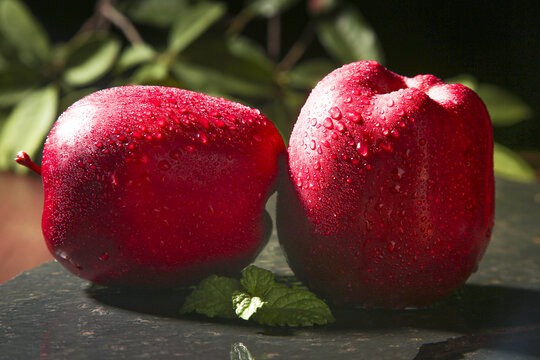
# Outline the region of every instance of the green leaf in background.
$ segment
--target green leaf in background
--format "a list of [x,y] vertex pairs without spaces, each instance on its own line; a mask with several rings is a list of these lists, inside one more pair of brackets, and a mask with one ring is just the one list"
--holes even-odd
[[496,176],[515,181],[524,182],[533,182],[537,180],[536,174],[533,168],[527,163],[516,153],[500,144],[494,143],[494,170]]
[[168,27],[178,18],[188,4],[188,0],[139,0],[135,1],[131,0],[125,0],[118,5],[119,9],[126,13],[130,18],[137,22],[144,24],[162,27]]
[[66,69],[63,75],[64,82],[72,86],[85,86],[97,80],[106,74],[112,68],[121,48],[121,44],[119,40],[114,37],[104,35],[90,36],[82,35],[71,42],[68,46],[68,53],[66,63]]
[[156,58],[157,52],[150,46],[146,44],[135,44],[127,47],[120,56],[116,64],[115,69],[118,72],[123,72],[131,68],[151,61]]
[[298,0],[270,0],[272,1],[264,0],[249,0],[246,6],[245,11],[252,15],[265,17],[269,18],[281,13],[298,3]]
[[[178,15],[169,35],[169,51],[177,55],[189,45],[225,14],[226,10],[226,4],[214,2],[201,2],[186,8]],[[208,49],[208,56],[212,56],[211,49]]]
[[491,118],[493,125],[498,126],[508,126],[513,125],[531,117],[533,113],[532,109],[521,99],[514,94],[498,86],[491,84],[479,84],[476,90],[478,94],[485,103]]
[[51,48],[50,41],[47,34],[41,25],[30,12],[23,2],[18,0],[0,0],[0,36],[4,37],[9,44],[14,48],[21,62],[27,65],[34,66],[42,64],[48,61],[51,55]]
[[[184,52],[181,60],[175,62],[171,69],[174,75],[189,89],[206,93],[213,95],[218,94],[230,99],[236,97],[266,99],[271,98],[274,94],[274,68],[272,63],[261,49],[245,38],[236,37],[223,41],[211,34],[201,38]],[[208,48],[213,50],[210,57]]]
[[508,126],[513,125],[529,118],[533,115],[533,109],[515,94],[499,86],[492,84],[479,83],[475,77],[469,74],[462,74],[453,78],[447,79],[447,83],[460,83],[470,88],[478,94],[485,104],[488,110],[493,126]]
[[367,23],[358,10],[351,6],[348,6],[335,13],[330,14],[321,18],[317,22],[317,34],[324,48],[338,61],[342,63],[349,63],[354,61],[367,60],[375,60],[383,64],[383,52],[377,36],[375,32]]
[[130,79],[130,84],[155,85],[162,84],[167,81],[169,72],[169,70],[166,64],[159,62],[152,62],[141,66],[135,71],[133,75]]
[[193,291],[186,299],[180,313],[196,312],[211,317],[233,318],[237,317],[232,305],[233,294],[241,289],[240,283],[237,279],[213,275],[201,281]]
[[90,94],[99,90],[99,88],[93,87],[89,87],[87,88],[79,89],[68,93],[64,96],[61,99],[59,105],[59,113],[63,112],[70,106],[75,102]]
[[260,77],[267,78],[272,76],[274,64],[270,59],[263,48],[261,46],[245,36],[233,36],[225,39],[225,47],[222,49],[233,57],[243,62],[248,68],[252,69],[254,77]]
[[292,87],[300,89],[310,90],[325,76],[336,68],[335,64],[326,59],[320,58],[318,59],[313,59],[307,60],[295,66],[289,73],[289,80]]
[[33,92],[18,103],[14,108],[8,117],[0,135],[0,169],[6,170],[14,165],[13,159],[18,151],[23,150],[31,156],[35,156],[36,151],[42,146],[44,139],[51,128],[56,118],[58,105],[58,89],[52,85],[47,87]]
[[471,89],[476,92],[478,86],[478,82],[476,78],[470,74],[461,74],[454,77],[446,79],[444,80],[448,83],[456,83],[461,84]]
[[0,70],[0,107],[8,107],[14,105],[28,95],[31,91],[39,86],[42,79],[42,77],[30,68],[14,63],[6,65],[3,69]]

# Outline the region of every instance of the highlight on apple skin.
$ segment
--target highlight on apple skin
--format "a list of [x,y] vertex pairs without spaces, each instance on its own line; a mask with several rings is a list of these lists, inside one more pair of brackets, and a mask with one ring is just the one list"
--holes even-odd
[[[47,246],[58,262],[76,275],[97,283],[141,287],[169,287],[193,283],[211,274],[236,274],[252,262],[267,240],[271,223],[265,211],[266,200],[275,189],[278,173],[278,159],[286,154],[282,138],[272,123],[257,110],[231,101],[181,89],[152,86],[126,86],[99,91],[76,102],[63,113],[54,125],[45,143],[42,167],[33,166],[34,171],[41,171],[45,196],[42,226]],[[32,168],[31,161],[21,153],[16,160]]]
[[312,91],[301,111],[290,138],[285,175],[278,192],[277,221],[279,239],[292,269],[310,288],[336,304],[397,308],[425,306],[448,296],[464,283],[477,268],[490,239],[494,215],[493,141],[490,119],[482,100],[471,90],[460,84],[447,84],[433,75],[420,75],[410,78],[395,74],[374,61],[350,63],[328,74]]

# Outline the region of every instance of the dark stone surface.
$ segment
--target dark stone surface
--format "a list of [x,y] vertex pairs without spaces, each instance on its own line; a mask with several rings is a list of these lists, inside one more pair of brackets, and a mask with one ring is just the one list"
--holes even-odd
[[[539,359],[540,352],[540,184],[526,185],[497,180],[497,216],[492,241],[477,273],[472,276],[465,286],[448,299],[429,308],[418,310],[387,310],[333,309],[337,322],[331,325],[307,328],[272,328],[241,321],[214,320],[192,315],[181,315],[177,312],[185,295],[182,291],[147,292],[95,286],[72,275],[54,261],[27,272],[0,286],[0,359],[228,359],[231,347],[242,342],[256,359]],[[256,263],[286,276],[291,274],[282,256],[274,233],[268,246]]]

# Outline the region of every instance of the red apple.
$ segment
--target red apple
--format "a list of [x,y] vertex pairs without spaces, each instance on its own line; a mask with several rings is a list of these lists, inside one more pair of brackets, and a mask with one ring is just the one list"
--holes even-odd
[[[53,256],[72,273],[97,283],[134,286],[165,287],[191,283],[211,274],[234,274],[252,262],[264,244],[268,226],[264,208],[267,199],[274,190],[278,172],[278,157],[285,153],[285,146],[275,126],[257,110],[223,99],[175,88],[143,86],[128,86],[104,90],[90,95],[75,103],[62,114],[49,134],[44,148],[42,170],[45,198],[42,225],[45,240]],[[29,164],[22,154],[18,161]]]
[[446,297],[459,287],[476,270],[489,242],[494,216],[494,183],[492,155],[492,129],[486,108],[478,96],[467,87],[457,84],[448,84],[431,75],[420,75],[410,78],[394,74],[374,61],[351,63],[333,71],[314,88],[302,109],[291,136],[288,151],[288,175],[278,193],[278,234],[293,271],[313,289],[337,304],[390,307],[423,306]]

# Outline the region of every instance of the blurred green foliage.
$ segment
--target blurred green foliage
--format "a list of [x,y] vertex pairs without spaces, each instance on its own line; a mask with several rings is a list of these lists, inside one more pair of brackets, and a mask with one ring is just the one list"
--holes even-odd
[[[241,11],[232,12],[225,1],[151,0],[97,0],[95,13],[77,34],[65,43],[52,43],[47,32],[21,0],[0,0],[0,170],[15,169],[14,155],[22,148],[38,161],[44,140],[58,115],[76,100],[99,89],[128,84],[148,84],[180,87],[230,99],[258,108],[274,122],[286,141],[301,108],[312,87],[324,76],[338,66],[354,61],[371,59],[384,63],[383,48],[375,32],[352,1],[320,0],[307,2],[308,19],[301,33],[286,35],[297,39],[282,55],[280,17],[299,0],[245,0]],[[509,126],[532,116],[530,107],[510,92],[494,85],[478,83],[472,75],[462,75],[450,80],[462,83],[477,91],[486,103],[495,126]],[[495,145],[495,170],[498,175],[521,181],[533,181],[537,178],[530,166],[508,148]],[[246,26],[255,21],[267,27],[267,41],[256,41],[246,30]],[[143,29],[155,28],[167,34],[161,41],[146,42]],[[325,50],[325,56],[314,58],[305,54],[312,45]]]

